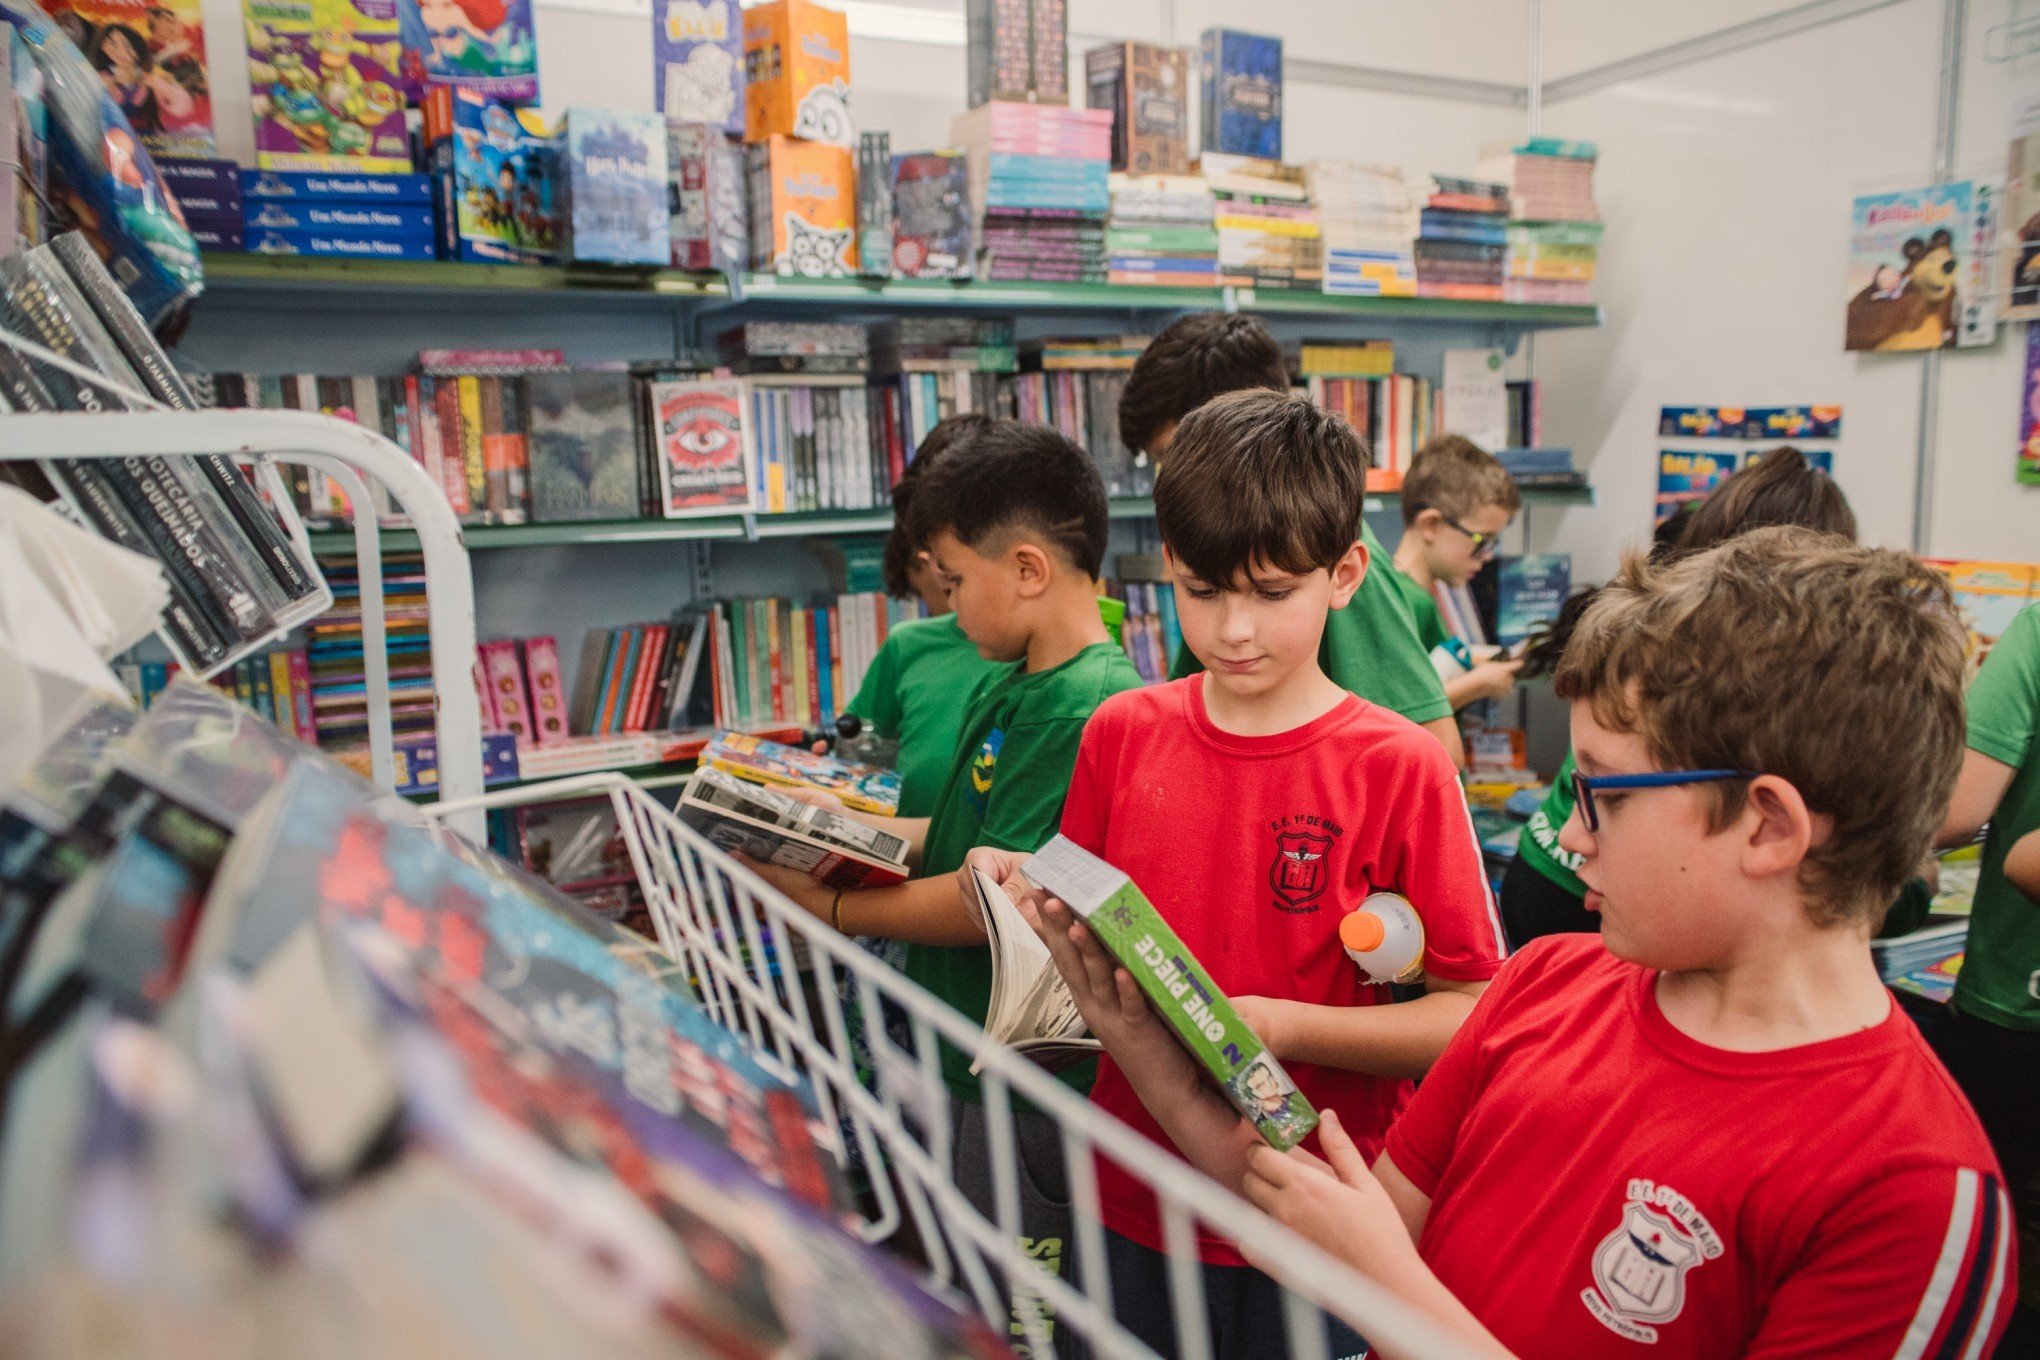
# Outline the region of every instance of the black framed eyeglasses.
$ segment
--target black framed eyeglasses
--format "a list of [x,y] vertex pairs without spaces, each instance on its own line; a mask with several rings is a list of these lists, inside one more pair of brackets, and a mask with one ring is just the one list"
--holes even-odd
[[1693,769],[1589,777],[1574,771],[1570,778],[1577,806],[1589,831],[1599,832],[1599,821],[1595,793],[1634,790],[1645,790],[1759,777],[1756,772],[1721,769]]
[[1442,521],[1449,527],[1467,537],[1475,557],[1492,556],[1499,547],[1499,536],[1470,529],[1451,517],[1441,514]]

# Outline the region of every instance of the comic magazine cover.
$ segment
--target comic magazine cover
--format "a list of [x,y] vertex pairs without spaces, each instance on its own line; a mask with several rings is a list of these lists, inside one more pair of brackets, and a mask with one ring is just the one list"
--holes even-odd
[[745,130],[745,72],[743,27],[738,0],[652,0],[654,92],[657,109],[670,120],[713,125],[729,135],[741,137]]
[[1845,348],[1850,351],[1897,352],[1987,344],[1996,336],[1998,275],[1993,259],[1997,244],[1998,186],[1984,181],[1968,180],[1915,189],[1861,196],[1853,200],[1845,321]]
[[465,91],[455,91],[453,103],[452,173],[457,224],[457,252],[460,259],[518,263],[550,263],[558,258],[560,231],[556,199],[557,149],[536,110],[513,108]]
[[1185,1049],[1209,1072],[1231,1104],[1269,1145],[1284,1151],[1302,1141],[1318,1124],[1317,1113],[1274,1056],[1237,1013],[1229,999],[1128,875],[1066,838],[1057,835],[1022,865],[1024,876],[1061,900],[1090,927],[1100,943],[1129,971]]
[[175,158],[208,158],[217,154],[201,7],[197,0],[51,0],[43,7],[84,54],[150,154]]
[[410,89],[423,89],[428,82],[473,92],[514,105],[536,104],[539,99],[537,52],[530,0],[398,0],[404,77]]
[[652,420],[651,438],[658,466],[663,512],[667,518],[743,512],[754,508],[751,440],[742,418],[744,395],[741,383],[727,379],[682,379],[650,382],[646,391]]
[[851,762],[737,732],[720,732],[700,755],[701,767],[719,769],[756,783],[815,788],[836,794],[848,808],[889,816],[897,815],[900,786],[899,771]]
[[404,173],[413,169],[404,115],[405,97],[398,18],[391,0],[244,0],[257,163],[260,169]]

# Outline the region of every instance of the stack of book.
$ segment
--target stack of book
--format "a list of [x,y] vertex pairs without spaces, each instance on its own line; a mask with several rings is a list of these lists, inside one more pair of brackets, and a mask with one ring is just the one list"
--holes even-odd
[[872,593],[852,593],[824,602],[799,603],[779,598],[717,601],[709,615],[708,658],[711,722],[720,729],[780,722],[811,726],[840,713],[855,694],[891,627],[921,615],[919,605]]
[[1419,297],[1483,301],[1502,301],[1506,267],[1509,200],[1507,186],[1487,181],[1433,175],[1420,215],[1420,232],[1414,246]]
[[[159,562],[170,595],[161,631],[183,666],[201,676],[213,674],[324,608],[330,599],[312,561],[304,557],[240,471],[224,456],[188,459],[153,456],[43,463],[43,469],[90,528],[110,540]],[[142,396],[178,409],[195,409],[198,400],[83,235],[74,232],[0,260],[0,326],[33,341],[75,367],[67,368],[0,346],[0,410],[88,412],[143,408]],[[122,390],[96,384],[79,374],[100,374]]]
[[404,173],[289,171],[263,169],[240,171],[244,249],[250,253],[391,260],[429,260],[439,257],[432,184],[427,175]]
[[1199,175],[1112,175],[1111,180],[1112,210],[1107,228],[1108,282],[1114,284],[1201,287],[1217,287],[1218,234],[1214,225],[1214,200],[1208,185]]
[[902,317],[879,322],[871,330],[874,371],[889,382],[879,391],[881,428],[892,482],[896,482],[933,426],[949,416],[968,412],[996,416],[1011,414],[1000,402],[1001,375],[1012,375],[1019,367],[1013,321],[1004,317]]
[[1153,492],[1153,463],[1124,446],[1118,435],[1118,406],[1132,368],[1146,342],[1142,336],[1074,340],[1050,339],[1030,344],[1024,362],[1029,371],[1014,376],[1010,381],[1010,407],[1001,399],[1008,414],[1022,422],[1049,425],[1089,452],[1111,497],[1145,496]]
[[1597,151],[1592,143],[1535,137],[1524,143],[1490,148],[1480,173],[1504,182],[1509,188],[1511,213],[1506,237],[1508,249],[1505,296],[1508,301],[1568,304],[1591,304],[1603,228],[1592,191]]
[[[336,751],[367,746],[369,727],[358,564],[351,554],[320,559],[334,593],[334,607],[311,622],[304,634],[315,736],[320,748]],[[426,586],[421,553],[386,554],[382,563],[385,623],[393,729],[397,736],[432,733],[437,707],[432,676]]]
[[1516,447],[1496,451],[1496,456],[1520,488],[1528,489],[1555,490],[1575,489],[1586,485],[1585,474],[1576,469],[1571,448]]
[[[1383,339],[1347,340],[1303,340],[1292,362],[1292,370],[1305,393],[1319,405],[1342,416],[1369,441],[1372,459],[1367,485],[1370,491],[1385,492],[1399,489],[1406,462],[1404,444],[1397,434],[1402,401],[1416,402],[1414,391],[1398,391],[1394,369],[1394,342]],[[1377,409],[1386,413],[1386,439]]]
[[1219,278],[1224,285],[1318,291],[1324,281],[1323,248],[1318,210],[1312,199],[1303,167],[1249,157],[1206,153],[1201,160],[1202,171],[1215,196],[1215,223],[1219,238]]
[[1160,555],[1127,553],[1115,559],[1121,582],[1109,584],[1110,593],[1126,602],[1126,611],[1119,635],[1123,647],[1142,679],[1151,684],[1165,682],[1182,643],[1173,584],[1169,581]]
[[978,212],[978,243],[983,259],[979,275],[993,280],[1022,281],[1103,282],[1105,277],[1105,225],[1110,208],[1111,111],[994,101],[984,104],[953,120],[952,140],[966,151],[970,165],[972,201]]
[[794,321],[752,322],[727,329],[716,338],[719,357],[732,373],[743,376],[795,373],[806,375],[861,375],[871,372],[869,331],[863,326],[845,323]]
[[1919,970],[1932,967],[1963,951],[1969,924],[1968,917],[1929,916],[1927,922],[1911,933],[1889,939],[1879,939],[1871,941],[1871,950],[1881,978],[1888,982]]
[[[515,715],[494,704],[484,715],[490,730],[508,730],[543,746],[565,735],[613,736],[639,732],[680,730],[688,725],[691,703],[706,655],[707,614],[697,612],[690,617],[614,628],[590,628],[582,640],[570,704],[561,711],[562,724],[543,733],[516,722]],[[557,699],[562,693],[560,656],[552,638],[483,645],[484,680],[514,696],[526,681],[534,694],[544,687]],[[522,673],[516,665],[520,651],[528,665]]]
[[1324,253],[1324,293],[1354,296],[1415,296],[1417,281],[1413,241],[1416,226],[1414,206],[1400,169],[1320,158],[1307,164],[1309,189],[1319,209]]

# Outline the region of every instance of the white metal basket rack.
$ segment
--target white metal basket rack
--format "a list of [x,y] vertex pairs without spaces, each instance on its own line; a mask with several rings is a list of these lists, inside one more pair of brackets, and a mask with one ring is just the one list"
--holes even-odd
[[[1182,1360],[1209,1360],[1211,1353],[1195,1246],[1198,1225],[1224,1235],[1274,1262],[1284,1289],[1288,1354],[1298,1360],[1328,1360],[1321,1309],[1404,1357],[1451,1360],[1471,1352],[1385,1291],[1287,1230],[1010,1051],[992,1049],[982,1068],[995,1201],[991,1217],[971,1205],[953,1179],[954,1132],[937,1060],[937,1040],[974,1053],[983,1034],[977,1026],[809,914],[709,842],[624,775],[594,774],[509,790],[427,809],[437,819],[591,793],[609,796],[664,952],[690,980],[715,1019],[751,1041],[762,1058],[810,1079],[826,1122],[842,1122],[870,1169],[879,1212],[866,1235],[882,1239],[910,1221],[935,1277],[965,1291],[997,1327],[1012,1326],[1036,1357],[1051,1354],[1037,1302],[1097,1357],[1152,1357],[1155,1353],[1114,1322],[1094,1158],[1101,1155],[1151,1188],[1158,1198],[1169,1263],[1170,1301]],[[1073,1266],[1054,1276],[1020,1247],[1014,1099],[1049,1115],[1057,1128],[1071,1192]],[[858,1025],[879,1076],[874,1092],[859,1080],[852,1056],[851,1025]],[[882,1000],[906,1016],[914,1048],[894,1042],[879,1019]],[[804,955],[812,969],[808,988],[793,960]],[[862,1003],[853,1010],[840,999],[847,991]]]

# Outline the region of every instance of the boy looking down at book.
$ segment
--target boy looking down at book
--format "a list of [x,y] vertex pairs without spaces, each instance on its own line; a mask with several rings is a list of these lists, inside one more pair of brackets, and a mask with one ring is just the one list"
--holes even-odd
[[[1437,584],[1462,588],[1494,557],[1501,536],[1522,504],[1519,491],[1499,460],[1460,435],[1443,435],[1428,442],[1417,453],[1405,478],[1400,500],[1404,529],[1387,576],[1411,612],[1420,641],[1432,654],[1452,644],[1433,590]],[[1503,697],[1511,691],[1523,662],[1499,657],[1475,663],[1443,681],[1446,698],[1455,712],[1477,701]]]
[[[1438,743],[1409,720],[1343,690],[1318,664],[1323,631],[1371,572],[1384,569],[1357,540],[1368,464],[1359,438],[1344,421],[1298,396],[1253,389],[1220,396],[1184,417],[1156,483],[1155,510],[1185,637],[1203,673],[1107,699],[1085,731],[1062,820],[1062,835],[1129,875],[1318,1110],[1337,1109],[1365,1147],[1377,1151],[1396,1112],[1469,1012],[1500,958],[1500,935],[1455,767]],[[1152,1197],[1115,1166],[1100,1163],[1099,1178],[1115,1307],[1130,1330],[1163,1354],[1175,1353],[1163,1243]],[[1399,892],[1415,906],[1426,934],[1424,994],[1391,1006],[1388,987],[1369,984],[1341,947],[1340,922],[1375,891]],[[1221,1355],[1267,1356],[1281,1334],[1279,1289],[1220,1238],[1198,1242]],[[1135,1055],[1114,1051],[1109,1030],[1092,1100],[1160,1142],[1172,1131],[1142,1109]],[[1012,887],[1020,858],[979,851],[972,861]]]
[[[1291,383],[1279,343],[1257,319],[1237,314],[1206,312],[1184,316],[1159,332],[1143,351],[1130,375],[1119,406],[1119,433],[1124,444],[1164,466],[1180,424],[1187,415],[1219,395],[1252,388],[1287,394]],[[1368,572],[1358,588],[1327,620],[1318,657],[1322,670],[1344,689],[1429,728],[1459,765],[1464,763],[1463,744],[1441,681],[1404,602],[1384,572]],[[1199,663],[1187,643],[1175,657],[1172,679],[1195,673]],[[1367,553],[1383,565],[1389,556],[1363,522],[1356,527]]]
[[1962,744],[1961,635],[1945,584],[1914,558],[1794,529],[1772,527],[1659,569],[1632,556],[1578,626],[1556,678],[1571,707],[1580,802],[1563,834],[1603,920],[1603,934],[1540,938],[1511,959],[1404,1111],[1375,1162],[1326,1115],[1322,1159],[1252,1146],[1232,1108],[1199,1086],[1180,1053],[1060,903],[1043,906],[1043,931],[1087,1016],[1162,1123],[1207,1171],[1489,1354],[1588,1360],[1598,1357],[1970,1357],[1985,1355],[2008,1310],[2013,1277],[2010,1209],[1995,1160],[1973,1113],[1878,978],[1867,944],[1875,922],[1926,849],[1954,782]]

